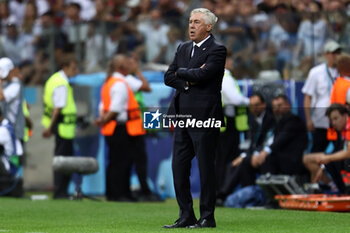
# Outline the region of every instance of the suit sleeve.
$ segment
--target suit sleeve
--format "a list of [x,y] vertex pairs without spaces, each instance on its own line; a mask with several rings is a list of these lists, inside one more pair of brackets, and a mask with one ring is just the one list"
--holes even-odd
[[[272,152],[280,150],[287,145],[296,137],[300,138],[304,138],[306,142],[307,140],[307,136],[305,127],[303,123],[296,118],[293,118],[289,123],[284,126],[286,127],[281,128],[279,133],[277,137],[275,137],[273,142],[271,146],[270,147],[272,151]],[[301,145],[295,145],[298,146],[303,146]]]
[[218,73],[219,73],[223,72],[225,64],[226,58],[226,49],[223,45],[219,45],[212,51],[210,51],[210,53],[207,58],[204,68],[179,68],[177,71],[177,75],[182,79],[186,81],[199,83],[200,82],[206,81],[212,78],[216,78]]
[[173,61],[170,65],[167,71],[164,76],[164,81],[165,85],[172,87],[178,90],[183,91],[186,85],[184,80],[183,80],[178,77],[177,78],[176,72],[178,68],[177,61],[179,55],[180,57],[181,43],[177,49],[177,53],[176,51],[175,56]]

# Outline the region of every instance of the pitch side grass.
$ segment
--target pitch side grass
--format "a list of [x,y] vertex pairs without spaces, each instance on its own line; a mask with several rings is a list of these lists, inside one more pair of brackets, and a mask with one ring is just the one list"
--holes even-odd
[[[19,233],[100,233],[115,232],[126,233],[187,232],[208,232],[212,233],[217,232],[237,232],[241,233],[246,232],[269,233],[292,232],[321,233],[350,232],[350,213],[334,213],[284,210],[270,210],[217,208],[215,212],[216,216],[217,228],[213,229],[162,229],[163,225],[173,223],[178,214],[178,208],[175,200],[171,199],[161,203],[126,203],[108,202],[104,201],[96,202],[88,200],[79,201],[59,200],[43,200],[33,201],[29,199],[22,199],[8,198],[0,197],[0,232]],[[195,209],[198,217],[198,200],[195,200]]]

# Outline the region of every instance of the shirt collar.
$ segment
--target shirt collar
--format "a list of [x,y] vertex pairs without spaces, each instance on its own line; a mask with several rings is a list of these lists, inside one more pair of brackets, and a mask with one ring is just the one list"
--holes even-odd
[[66,82],[69,82],[69,80],[67,76],[63,70],[60,70],[59,72],[64,79],[68,81]]
[[115,72],[111,75],[114,77],[122,78],[125,79],[125,77],[122,73],[118,72]]
[[0,121],[0,125],[6,125],[10,122],[5,118],[4,117],[2,121]]
[[211,35],[208,35],[205,39],[198,43],[193,42],[193,46],[197,45],[195,46],[200,47],[205,41],[209,39]]
[[266,110],[264,110],[260,115],[256,117],[257,122],[260,124],[262,124],[263,120]]

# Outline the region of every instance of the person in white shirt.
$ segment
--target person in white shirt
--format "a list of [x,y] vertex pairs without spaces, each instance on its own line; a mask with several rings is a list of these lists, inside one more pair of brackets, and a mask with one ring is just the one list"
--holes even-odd
[[4,113],[4,117],[10,121],[14,125],[16,138],[23,141],[25,123],[25,119],[23,114],[22,101],[23,101],[22,88],[19,78],[16,75],[16,68],[11,60],[11,59],[4,57],[0,59],[0,104],[3,105]]
[[311,152],[324,152],[324,151],[328,145],[327,134],[327,129],[329,126],[329,122],[328,118],[325,114],[326,109],[330,104],[330,98],[332,87],[336,79],[339,75],[336,65],[336,60],[341,51],[341,46],[334,41],[328,41],[324,47],[324,55],[327,60],[323,63],[312,68],[302,89],[302,93],[304,94],[304,108],[307,130],[312,133],[312,137],[313,141],[312,145]]
[[[45,128],[42,134],[43,138],[48,138],[54,135],[55,137],[55,141],[54,156],[74,156],[73,140],[75,136],[76,113],[76,109],[73,92],[72,88],[69,83],[69,78],[78,74],[78,65],[75,59],[66,59],[62,64],[62,69],[55,73],[47,80],[45,84],[43,97],[44,107],[44,112],[42,120],[42,123]],[[70,180],[70,175],[62,174],[55,172],[54,175],[54,198],[68,198],[68,187]]]
[[9,163],[10,156],[21,156],[23,152],[23,150],[21,144],[19,140],[15,138],[13,125],[5,118],[4,117],[1,108],[0,109],[0,176],[10,174],[10,161]]
[[[109,149],[108,158],[109,162],[107,167],[106,176],[106,197],[108,201],[135,201],[131,194],[130,185],[130,179],[132,164],[139,155],[141,149],[144,142],[142,137],[145,133],[142,124],[141,113],[133,91],[140,90],[143,85],[142,81],[137,80],[129,75],[133,66],[130,58],[122,54],[118,54],[112,58],[107,71],[107,78],[102,88],[101,93],[100,114],[95,123],[102,128],[101,132],[104,136]],[[144,150],[142,156],[146,156]],[[147,82],[144,86],[148,86]]]
[[224,106],[224,113],[226,121],[226,128],[221,129],[219,144],[216,155],[216,188],[218,192],[221,189],[225,179],[227,167],[239,154],[240,132],[248,130],[247,106],[249,105],[249,98],[242,94],[238,85],[230,70],[233,70],[233,60],[230,52],[227,53],[225,67],[225,71],[223,79],[221,93]]

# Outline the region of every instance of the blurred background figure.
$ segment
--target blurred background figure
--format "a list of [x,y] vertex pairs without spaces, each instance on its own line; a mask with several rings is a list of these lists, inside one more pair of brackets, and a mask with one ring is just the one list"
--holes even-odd
[[[74,156],[73,140],[75,136],[76,116],[76,105],[74,99],[73,90],[69,83],[69,78],[76,76],[78,73],[78,63],[73,59],[67,58],[62,65],[61,69],[50,77],[45,84],[43,96],[44,107],[44,111],[42,119],[42,123],[45,128],[42,134],[43,138],[48,138],[54,135],[55,137],[55,143],[54,156]],[[54,176],[54,189],[53,198],[57,199],[68,198],[68,187],[71,175],[61,174],[55,171]]]

